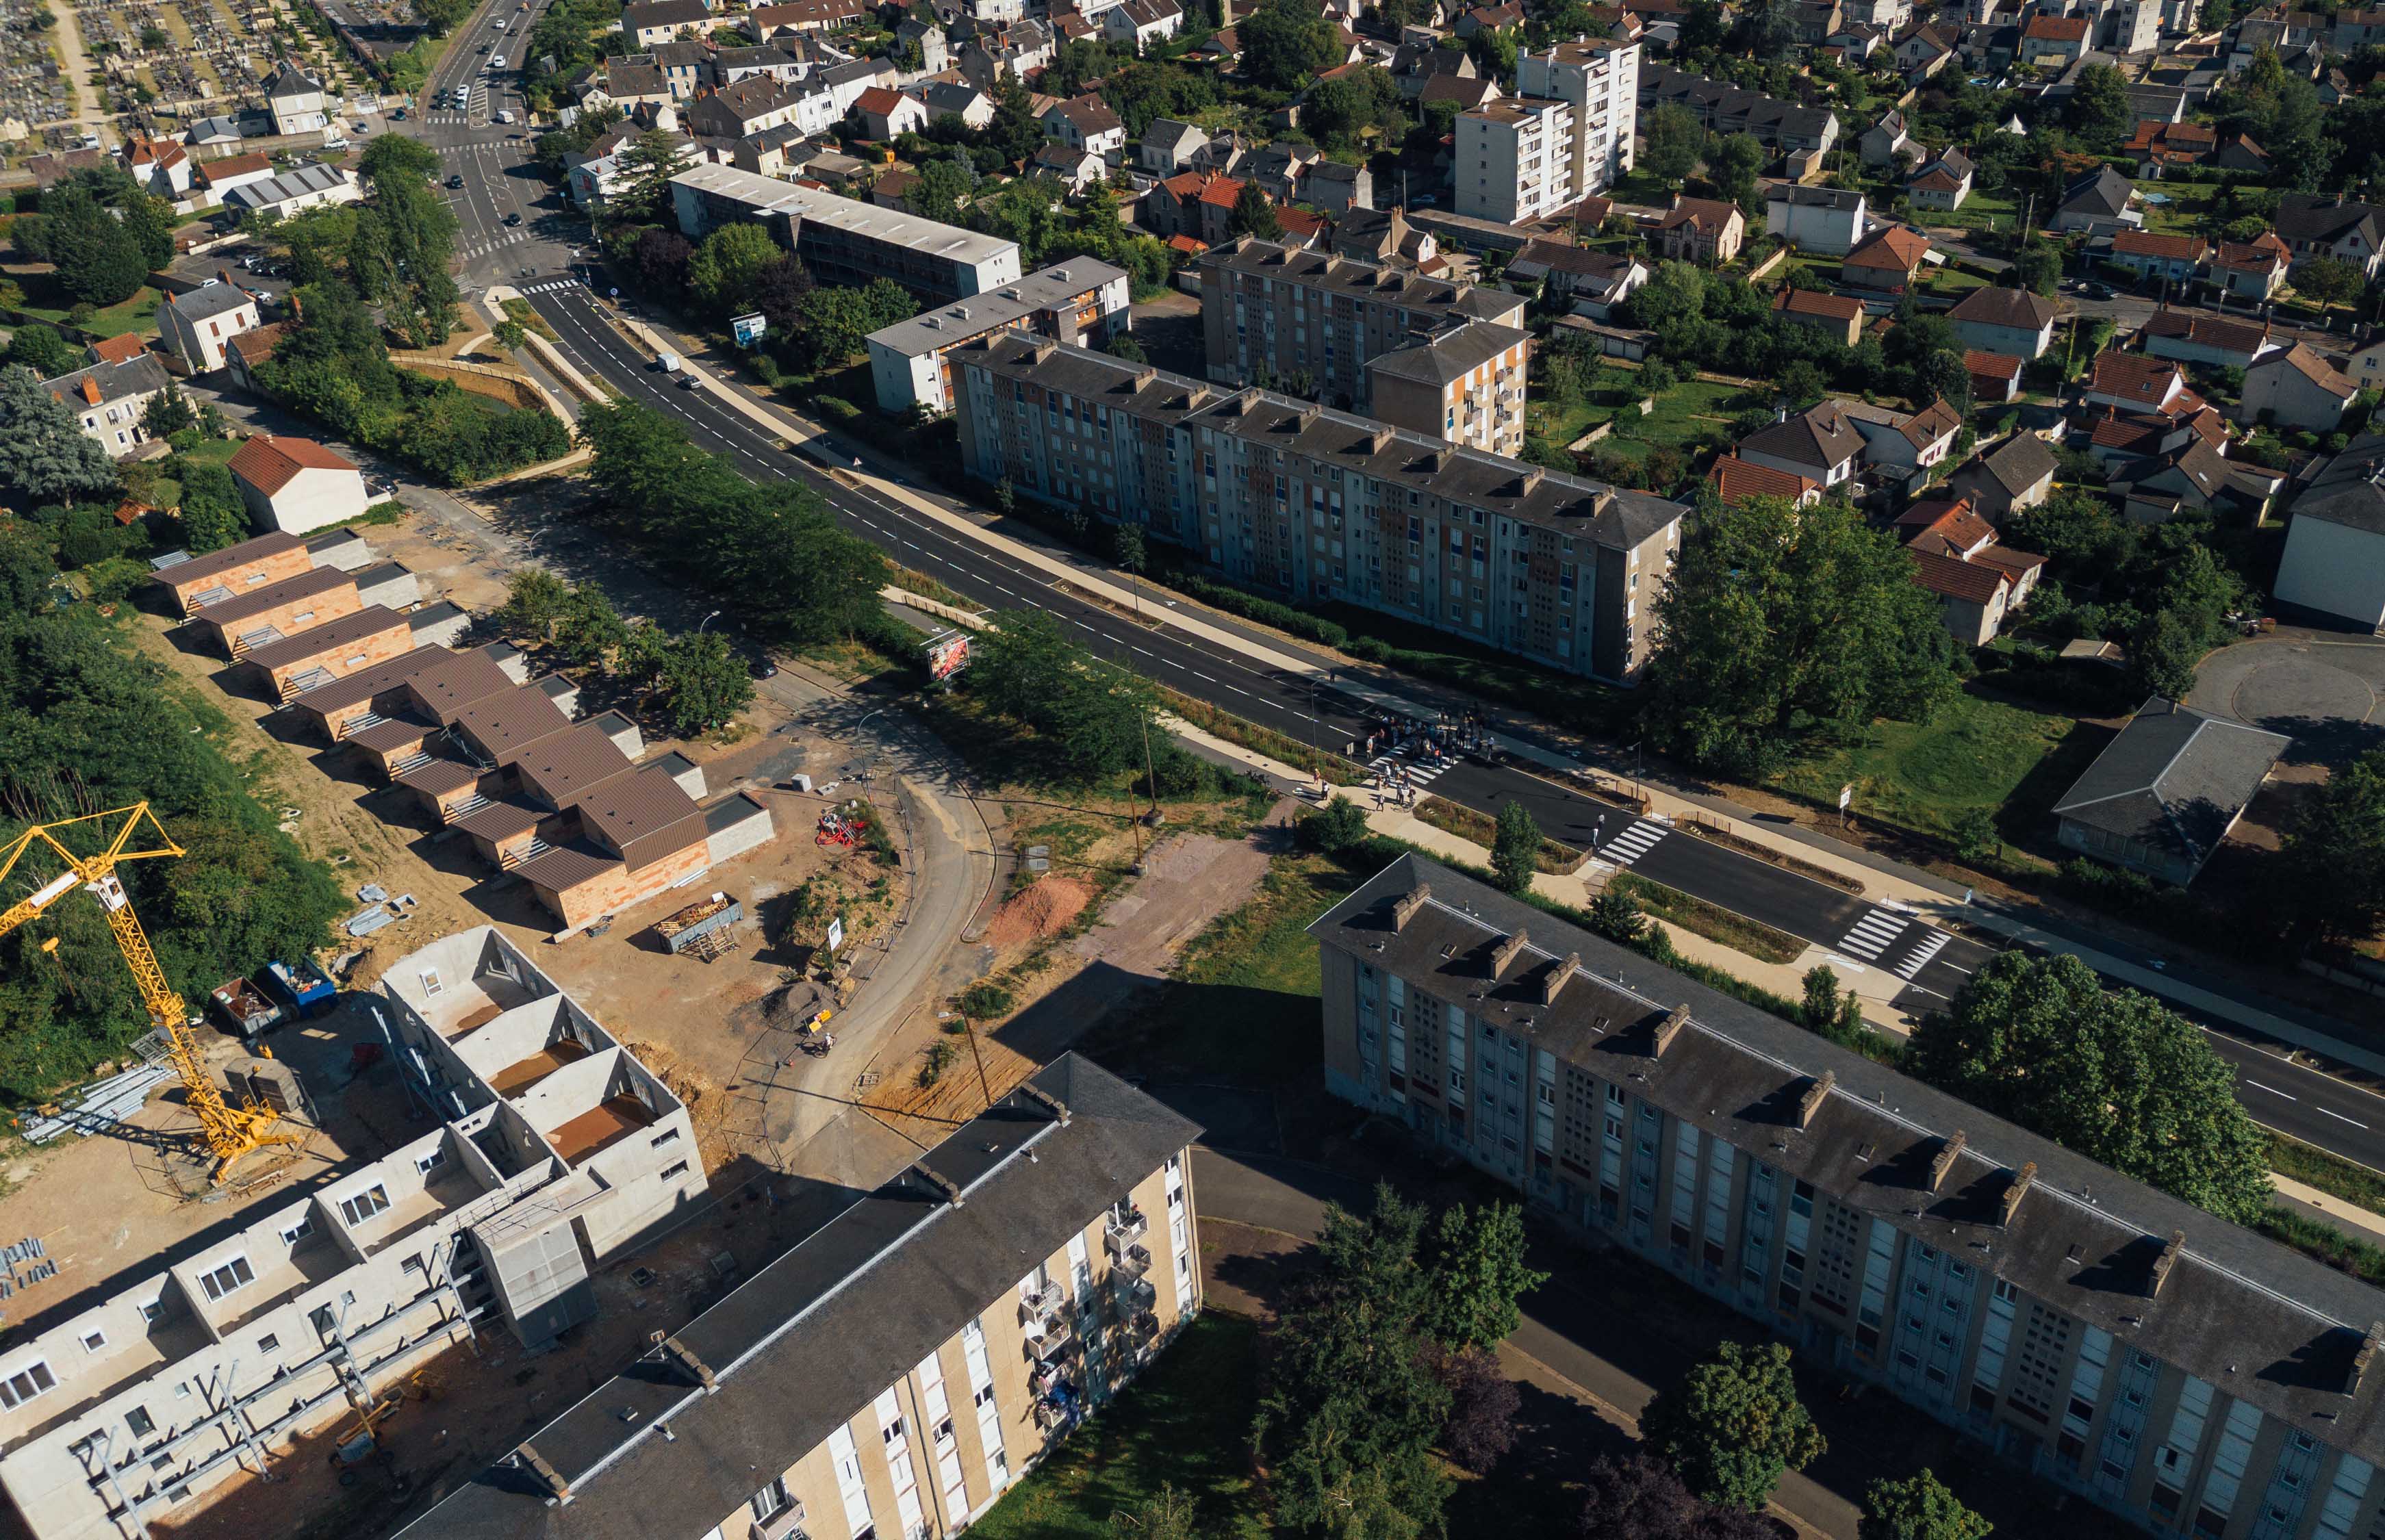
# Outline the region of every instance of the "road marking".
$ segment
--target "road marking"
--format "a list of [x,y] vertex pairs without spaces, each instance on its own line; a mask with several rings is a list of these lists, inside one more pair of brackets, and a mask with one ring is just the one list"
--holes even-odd
[[1621,833],[1597,849],[1596,853],[1599,858],[1619,866],[1630,866],[1672,832],[1667,826],[1642,818],[1637,819]]
[[2289,1101],[2298,1101],[2299,1099],[2261,1083],[2247,1079],[2244,1083],[2248,1087],[2263,1091],[2268,1094],[2279,1097]]
[[1948,932],[1932,930],[1929,938],[1897,971],[1902,977],[1911,981],[1925,964],[1953,939]]
[[2367,1130],[2370,1125],[2320,1106],[2315,1110],[2363,1130]]
[[1850,951],[1866,962],[1876,962],[1895,944],[1908,923],[1904,917],[1878,908],[1868,910],[1839,942],[1840,950]]
[[1204,674],[1196,670],[1190,670],[1195,677],[1207,682],[1214,683],[1219,682],[1214,677]]

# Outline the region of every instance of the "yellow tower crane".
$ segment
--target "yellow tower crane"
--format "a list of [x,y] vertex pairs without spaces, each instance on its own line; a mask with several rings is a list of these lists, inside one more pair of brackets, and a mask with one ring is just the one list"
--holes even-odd
[[[0,938],[35,918],[76,887],[84,887],[97,899],[156,1028],[166,1036],[169,1058],[184,1087],[187,1104],[199,1121],[198,1141],[212,1160],[211,1181],[219,1186],[241,1158],[268,1146],[301,1144],[301,1136],[273,1132],[279,1114],[249,1099],[233,1107],[205,1072],[184,1000],[169,984],[115,871],[121,862],[184,854],[165,832],[145,801],[128,807],[30,826],[0,851],[0,883],[5,883],[20,859],[37,844],[49,847],[68,869],[0,914]],[[86,826],[106,826],[120,818],[104,851],[91,857],[79,856],[58,838],[59,832]],[[155,848],[130,848],[144,824],[156,836]],[[55,937],[42,950],[56,950]]]

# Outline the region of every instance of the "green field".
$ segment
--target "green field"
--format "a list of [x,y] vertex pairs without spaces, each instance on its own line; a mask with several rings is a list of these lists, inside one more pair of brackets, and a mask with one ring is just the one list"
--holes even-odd
[[1194,1320],[1109,1408],[1081,1427],[969,1529],[978,1540],[1111,1540],[1110,1514],[1134,1509],[1166,1483],[1200,1504],[1199,1534],[1206,1540],[1258,1540],[1270,1533],[1249,1467],[1249,1432],[1257,1397],[1258,1326],[1247,1318],[1211,1311]]
[[1854,813],[1941,837],[1951,834],[1964,814],[1987,809],[2009,840],[2042,837],[2049,808],[2102,746],[2105,734],[2081,730],[2072,718],[1967,693],[1948,702],[1927,726],[1879,720],[1858,740],[1828,750],[1785,771],[1775,782],[1785,793],[1833,806],[1842,785],[1854,785]]
[[[104,339],[130,331],[146,332],[154,329],[154,317],[162,298],[157,291],[145,285],[126,301],[96,312],[86,326],[92,336]],[[69,309],[29,303],[21,307],[27,315],[62,326],[68,325]]]
[[1643,417],[1637,413],[1638,391],[1629,388],[1630,377],[1617,371],[1616,377],[1625,382],[1625,388],[1601,391],[1587,403],[1553,412],[1543,403],[1532,405],[1530,432],[1565,445],[1610,416],[1617,418],[1614,431],[1595,445],[1636,459],[1658,444],[1680,448],[1701,441],[1718,441],[1727,435],[1729,419],[1739,412],[1763,404],[1760,394],[1726,384],[1699,380],[1685,381],[1657,394],[1653,412]]

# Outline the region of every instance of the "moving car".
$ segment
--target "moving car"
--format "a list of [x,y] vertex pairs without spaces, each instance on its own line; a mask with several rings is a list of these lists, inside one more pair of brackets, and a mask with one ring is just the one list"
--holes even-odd
[[461,190],[465,184],[464,180],[460,174],[450,175],[444,185],[450,190]]
[[509,109],[499,111],[496,115],[496,121],[501,124],[512,124],[516,119],[516,115]]
[[523,221],[523,217],[518,211],[506,214],[502,221],[505,226],[509,228],[519,226]]
[[505,55],[498,55],[492,57],[490,66],[493,69],[505,69],[508,63]]

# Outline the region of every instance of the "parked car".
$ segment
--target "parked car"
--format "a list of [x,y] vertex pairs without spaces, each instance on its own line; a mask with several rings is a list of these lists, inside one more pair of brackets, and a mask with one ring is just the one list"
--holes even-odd
[[502,222],[507,228],[517,227],[522,224],[524,218],[518,211],[506,214]]

